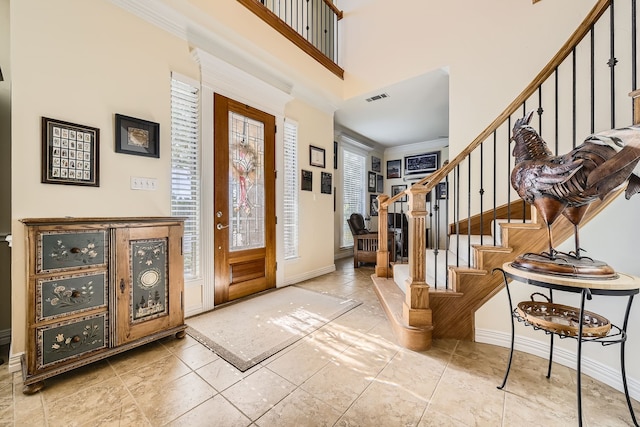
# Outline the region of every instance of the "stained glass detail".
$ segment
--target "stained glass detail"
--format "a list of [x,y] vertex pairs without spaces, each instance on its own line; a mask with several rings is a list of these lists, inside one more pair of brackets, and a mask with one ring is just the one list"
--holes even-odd
[[265,247],[265,215],[264,144],[264,124],[234,112],[229,112],[229,157],[230,161],[229,170],[229,221],[230,251],[234,251]]

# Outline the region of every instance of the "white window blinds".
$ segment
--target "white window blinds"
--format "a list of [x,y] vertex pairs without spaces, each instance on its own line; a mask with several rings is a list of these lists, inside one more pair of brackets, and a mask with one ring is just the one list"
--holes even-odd
[[297,149],[297,134],[298,128],[296,122],[286,119],[284,126],[284,226],[284,252],[285,259],[290,259],[298,257],[298,174]]
[[171,214],[175,216],[186,217],[183,244],[185,275],[185,279],[194,279],[200,277],[200,251],[201,205],[199,127],[199,89],[182,81],[172,78],[171,85],[171,143],[172,149]]
[[342,232],[341,247],[348,247],[353,245],[353,238],[347,223],[347,220],[352,213],[359,213],[366,217],[366,205],[365,200],[366,194],[365,187],[366,179],[365,175],[366,167],[366,156],[345,146],[343,150],[343,211]]

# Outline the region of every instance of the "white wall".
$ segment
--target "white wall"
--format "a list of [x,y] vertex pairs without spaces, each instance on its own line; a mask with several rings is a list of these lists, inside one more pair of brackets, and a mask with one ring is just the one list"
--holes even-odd
[[[169,19],[176,19],[178,29],[184,12],[203,24],[212,26],[206,31],[194,25],[180,34],[169,33],[115,5],[128,1],[22,0],[11,3],[11,55],[13,78],[12,193],[12,230],[15,242],[12,258],[12,357],[25,349],[26,272],[24,231],[19,219],[32,217],[85,216],[162,216],[170,214],[170,78],[172,70],[196,80],[200,80],[200,68],[192,54],[193,44],[214,54],[226,56],[237,63],[253,60],[256,67],[243,63],[248,72],[273,77],[273,70],[284,71],[278,80],[267,83],[285,87],[296,100],[285,107],[285,114],[297,119],[300,125],[300,164],[308,160],[308,145],[312,144],[332,150],[333,132],[331,103],[327,99],[336,98],[341,88],[339,79],[302,53],[233,0],[215,1],[214,18],[196,12],[184,2],[173,6],[184,9],[169,13]],[[42,116],[100,128],[100,188],[43,184],[40,180],[40,120]],[[314,230],[313,239],[301,239],[301,259],[294,265],[286,265],[282,280],[289,281],[331,270],[333,266],[333,218],[331,197],[319,194],[319,187],[312,199],[301,199],[302,232]],[[114,116],[115,112],[160,123],[161,158],[157,159],[114,153]],[[157,178],[157,191],[130,191],[130,175]],[[304,84],[315,78],[325,97],[318,96],[314,87]],[[203,293],[196,289],[188,293],[188,298],[202,298]],[[154,2],[157,11],[163,11],[169,2]],[[231,27],[243,29],[244,36],[236,35]],[[246,50],[228,48],[234,44],[246,46]],[[290,55],[285,65],[279,55]],[[191,301],[186,301],[186,307],[199,305]]]

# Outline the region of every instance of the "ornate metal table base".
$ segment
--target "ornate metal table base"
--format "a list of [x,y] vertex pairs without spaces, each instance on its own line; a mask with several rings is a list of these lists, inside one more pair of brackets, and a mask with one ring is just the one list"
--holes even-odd
[[[497,389],[503,389],[506,384],[512,364],[514,347],[515,331],[515,321],[522,322],[527,326],[531,326],[535,329],[543,331],[550,336],[550,347],[547,373],[546,377],[550,379],[553,357],[554,336],[558,335],[561,339],[568,338],[576,339],[577,343],[576,371],[577,375],[577,405],[579,426],[582,426],[581,367],[582,346],[583,342],[595,342],[605,346],[616,344],[620,344],[621,375],[626,400],[634,426],[638,425],[629,394],[626,373],[625,354],[628,320],[634,296],[640,292],[640,278],[624,274],[613,280],[587,280],[540,273],[523,270],[510,263],[505,263],[502,268],[494,269],[502,273],[508,297],[511,315],[511,345],[507,368],[502,384]],[[549,289],[549,300],[553,301],[553,290],[557,290],[581,294],[578,320],[582,319],[585,312],[585,300],[591,300],[593,295],[627,296],[628,300],[626,308],[622,328],[611,323],[611,330],[607,335],[594,337],[583,333],[583,322],[579,322],[578,333],[571,335],[555,331],[551,331],[526,321],[514,306],[509,287],[509,280],[514,280],[531,285]]]

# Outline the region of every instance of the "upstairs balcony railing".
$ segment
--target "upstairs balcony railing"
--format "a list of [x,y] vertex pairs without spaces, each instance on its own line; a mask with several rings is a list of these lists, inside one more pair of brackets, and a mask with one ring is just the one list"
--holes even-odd
[[339,77],[343,79],[344,71],[338,64],[338,23],[342,18],[343,14],[331,0],[237,0],[242,4],[267,23]]

